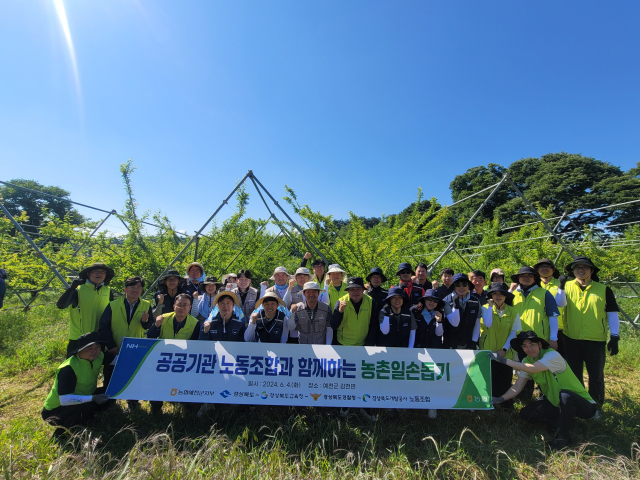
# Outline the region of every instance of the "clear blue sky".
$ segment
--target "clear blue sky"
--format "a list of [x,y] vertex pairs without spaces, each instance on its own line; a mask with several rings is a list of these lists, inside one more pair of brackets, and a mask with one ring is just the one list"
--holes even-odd
[[[415,199],[418,186],[444,203],[450,202],[449,182],[470,167],[494,162],[506,165],[518,159],[562,150],[603,159],[628,170],[640,159],[640,2],[548,1],[237,1],[57,0],[65,9],[76,68],[54,0],[5,0],[0,3],[0,179],[25,178],[69,189],[73,199],[107,209],[123,207],[124,197],[118,166],[130,157],[138,167],[133,183],[141,209],[162,210],[179,229],[196,230],[250,168],[278,200],[286,184],[296,190],[300,201],[337,218],[346,218],[349,210],[364,216],[397,213]],[[251,215],[266,216],[257,196],[252,194]],[[226,206],[222,218],[232,213]]]

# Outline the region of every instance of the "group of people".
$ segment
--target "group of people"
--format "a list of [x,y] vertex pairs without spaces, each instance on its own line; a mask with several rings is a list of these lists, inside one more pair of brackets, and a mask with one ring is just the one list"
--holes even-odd
[[[141,298],[146,281],[138,276],[125,279],[123,295],[117,297],[109,285],[116,272],[99,262],[83,270],[57,302],[57,307],[70,311],[70,333],[66,361],[59,367],[41,416],[61,431],[84,420],[109,403],[103,387],[96,387],[100,367],[104,366],[104,386],[109,382],[123,337],[273,343],[288,343],[409,348],[487,350],[492,362],[492,404],[510,406],[517,395],[530,403],[520,410],[524,420],[545,423],[556,430],[552,446],[560,449],[571,442],[569,429],[575,417],[590,418],[597,416],[605,397],[604,368],[607,348],[612,356],[618,353],[619,326],[617,302],[611,289],[598,281],[598,267],[585,257],[575,258],[561,273],[549,259],[542,259],[532,266],[522,266],[507,286],[505,272],[499,268],[491,270],[488,280],[484,271],[456,273],[450,268],[441,269],[439,281],[428,281],[428,265],[401,263],[394,275],[398,278],[388,290],[382,286],[389,281],[380,267],[373,267],[366,277],[348,277],[339,264],[327,265],[320,258],[312,262],[312,272],[306,266],[312,255],[306,253],[298,269],[291,275],[284,266],[276,267],[270,280],[255,284],[251,271],[242,269],[219,278],[205,275],[204,266],[196,261],[188,265],[184,276],[174,269],[162,274],[152,301]],[[152,412],[161,413],[162,402],[151,402]],[[542,395],[533,401],[534,382],[539,385]],[[583,371],[585,365],[589,376],[588,392],[584,386]],[[128,402],[131,410],[141,407],[138,401]],[[429,410],[429,417],[436,418],[436,410]],[[519,376],[513,383],[514,369]]]

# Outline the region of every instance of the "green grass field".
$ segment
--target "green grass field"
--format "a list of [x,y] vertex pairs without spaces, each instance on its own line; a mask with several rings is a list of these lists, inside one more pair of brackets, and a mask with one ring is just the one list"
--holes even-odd
[[374,424],[355,413],[344,419],[333,409],[310,408],[217,406],[201,419],[177,405],[166,405],[163,417],[152,417],[145,401],[143,411],[128,414],[124,401],[93,420],[86,430],[79,430],[61,446],[52,440],[53,429],[41,420],[40,411],[53,380],[53,373],[65,354],[67,330],[66,314],[49,305],[24,313],[17,311],[0,313],[0,467],[5,479],[35,478],[357,478],[640,478],[640,337],[628,326],[622,329],[621,354],[607,359],[607,399],[601,420],[578,421],[573,429],[574,449],[554,453],[545,445],[550,439],[545,428],[521,423],[516,409],[485,412],[440,411],[437,420],[430,420],[425,411],[382,411]]

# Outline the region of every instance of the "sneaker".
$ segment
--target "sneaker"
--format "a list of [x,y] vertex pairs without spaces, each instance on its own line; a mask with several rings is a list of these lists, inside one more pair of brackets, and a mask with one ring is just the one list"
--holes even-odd
[[341,407],[340,410],[340,416],[344,417],[345,418],[348,416],[350,412],[350,408],[346,407]]
[[428,418],[432,419],[436,419],[437,417],[437,410],[435,409],[428,409]]
[[366,419],[371,422],[375,423],[377,420],[377,416],[374,414],[370,414],[363,408],[360,409],[360,414]]
[[596,411],[593,417],[591,417],[591,420],[598,421],[602,419],[602,415],[600,410],[596,410]]

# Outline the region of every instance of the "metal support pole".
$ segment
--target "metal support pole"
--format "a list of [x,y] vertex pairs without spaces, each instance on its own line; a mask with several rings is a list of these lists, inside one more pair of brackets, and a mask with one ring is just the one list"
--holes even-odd
[[474,269],[469,263],[457,250],[458,249],[453,248],[453,250],[463,261],[470,269],[472,272]]
[[69,286],[66,281],[60,274],[57,270],[49,260],[42,252],[29,236],[22,228],[10,213],[4,206],[0,201],[0,206],[5,214],[32,247],[36,251],[38,255],[47,265],[63,284],[66,290]]
[[278,232],[278,233],[269,243],[263,250],[256,258],[247,269],[248,270],[254,265],[258,258],[262,257],[262,256],[267,250],[277,239],[282,233],[283,232]]
[[561,245],[563,249],[567,251],[571,256],[574,260],[576,257],[572,252],[566,245],[560,237],[549,225],[546,221],[526,198],[522,192],[512,180],[507,175],[507,179],[512,187],[516,192],[523,200],[525,204],[538,218],[542,222],[545,227],[555,238],[557,242]]
[[479,214],[494,195],[509,178],[508,174],[505,174],[499,183],[495,187],[472,216],[463,227],[455,236],[448,246],[442,253],[429,267],[427,276],[429,276],[434,268],[438,265],[442,258],[454,248],[457,242],[460,237],[469,227],[473,221]]
[[221,204],[197,232],[195,236],[191,238],[183,248],[156,279],[149,287],[143,296],[147,296],[155,286],[159,278],[163,276],[184,253],[219,212],[228,202],[228,201],[252,174],[250,170],[222,202]]
[[323,260],[328,265],[328,261],[325,257],[308,238],[301,229],[286,212],[253,174],[251,171],[251,178],[254,179],[271,199],[274,203],[287,218],[292,225],[296,228],[303,238]]
[[247,241],[243,247],[236,255],[226,267],[223,271],[223,275],[224,274],[229,271],[229,269],[231,266],[240,255],[250,244],[262,230],[269,222],[267,221],[255,232],[252,238],[248,241]]
[[199,242],[199,238],[200,237],[196,236],[195,245],[194,260],[192,261],[196,262],[197,261],[198,251]]

